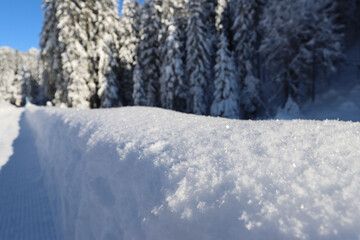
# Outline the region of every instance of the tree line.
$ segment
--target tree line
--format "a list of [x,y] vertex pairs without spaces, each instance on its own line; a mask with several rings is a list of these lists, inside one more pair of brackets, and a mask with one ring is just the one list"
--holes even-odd
[[145,0],[141,6],[137,0],[123,0],[122,13],[118,15],[118,0],[43,0],[44,20],[40,43],[40,57],[43,71],[41,84],[44,88],[46,99],[56,106],[63,106],[77,108],[104,108],[126,106],[150,106],[203,115],[208,115],[247,119],[265,118],[270,116],[290,101],[298,105],[315,97],[317,81],[325,79],[333,73],[343,59],[346,46],[346,37],[359,26],[357,13],[360,4],[358,0],[191,0]]

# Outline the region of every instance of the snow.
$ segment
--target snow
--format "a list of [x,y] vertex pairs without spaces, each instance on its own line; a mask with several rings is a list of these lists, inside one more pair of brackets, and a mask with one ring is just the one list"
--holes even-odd
[[18,136],[19,132],[19,121],[22,110],[17,109],[9,104],[0,101],[0,158],[0,170],[7,162],[9,158],[13,153],[12,143],[14,139]]
[[360,195],[360,124],[356,122],[298,120],[243,121],[190,115],[154,108],[134,107],[106,110],[73,110],[28,106],[25,111],[25,116],[33,131],[51,207],[59,239],[236,239],[240,236],[245,239],[356,239],[360,238],[360,206],[358,202]]
[[[289,120],[244,121],[191,115],[153,108],[135,107],[101,110],[73,110],[29,105],[25,108],[16,108],[0,102],[0,223],[0,239],[18,239],[25,235],[27,239],[225,239],[292,239],[359,239],[360,200],[360,122],[360,110],[360,86],[353,72],[343,68],[342,74],[349,82],[335,83],[320,90],[315,100],[299,107],[290,100],[277,117]],[[295,120],[297,118],[322,120]]]
[[[314,103],[306,105],[302,111],[303,118],[309,119],[310,118],[323,120],[328,119],[338,119],[346,121],[360,121],[360,84],[339,83],[335,83],[316,99]],[[330,111],[325,109],[332,109]]]
[[46,189],[45,189],[36,149],[31,131],[23,115],[16,117],[13,125],[7,126],[17,130],[20,125],[20,130],[18,135],[12,144],[14,153],[3,167],[0,172],[0,239],[13,240],[17,239],[38,240],[43,240],[56,239],[55,227],[53,222]]

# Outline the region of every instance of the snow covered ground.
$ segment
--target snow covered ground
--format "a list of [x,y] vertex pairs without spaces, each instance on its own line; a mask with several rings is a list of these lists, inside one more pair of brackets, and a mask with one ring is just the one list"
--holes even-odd
[[[22,114],[22,118],[17,114],[13,114],[9,119],[5,116],[1,114],[1,119],[12,120],[13,122],[9,125],[7,129],[10,133],[20,128],[18,136],[12,144],[13,150],[13,154],[10,158],[2,160],[8,160],[2,168],[0,172],[0,239],[9,240],[18,240],[22,239],[31,240],[43,240],[56,239],[56,230],[54,225],[46,189],[44,185],[42,174],[38,159],[37,152],[34,142],[33,136],[27,122]],[[7,107],[9,113],[19,113],[23,111]],[[8,139],[5,131],[5,135],[1,135],[2,142],[4,139],[11,140],[6,143],[11,143],[12,139]],[[0,145],[0,152],[5,149]],[[2,112],[6,112],[2,107]]]
[[[17,109],[0,103],[0,166],[5,165],[0,172],[0,238],[11,239],[191,239],[360,239],[360,203],[360,122],[298,120],[243,121],[191,115],[153,108],[133,107],[115,109],[86,111],[28,106],[24,109]],[[360,120],[359,95],[360,87],[349,85],[335,85],[319,95],[316,101],[305,106],[299,114],[280,113],[279,117],[290,118]]]
[[20,116],[23,110],[22,109],[18,109],[6,103],[0,101],[0,170],[5,165],[9,158],[13,153],[12,142],[15,140],[19,133],[19,122]]
[[333,121],[306,121],[302,120],[284,121],[241,121],[189,115],[158,109],[137,107],[106,110],[83,111],[48,108],[28,107],[25,112],[26,118],[33,130],[56,227],[59,239],[240,239],[360,239],[358,224],[360,220],[360,123]]

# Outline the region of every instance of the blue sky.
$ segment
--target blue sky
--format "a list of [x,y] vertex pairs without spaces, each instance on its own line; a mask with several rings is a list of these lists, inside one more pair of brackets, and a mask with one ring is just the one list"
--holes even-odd
[[[32,47],[39,48],[38,43],[42,25],[42,12],[41,8],[42,0],[0,0],[0,46],[7,46],[11,47],[20,51],[26,51]],[[122,0],[120,0],[120,7],[122,4]]]
[[29,48],[34,47],[39,48],[38,45],[39,36],[41,31],[42,23],[42,13],[41,6],[42,0],[1,0],[0,7],[0,46],[8,46],[21,51],[27,51]]

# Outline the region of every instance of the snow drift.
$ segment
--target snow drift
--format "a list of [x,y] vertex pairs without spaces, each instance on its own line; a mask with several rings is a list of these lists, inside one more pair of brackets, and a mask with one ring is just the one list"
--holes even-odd
[[135,107],[106,110],[82,111],[51,108],[40,108],[31,106],[26,108],[26,118],[33,129],[53,213],[58,231],[58,239],[301,239],[359,239],[360,235],[358,224],[360,220],[360,123],[329,121],[244,121],[188,115],[160,109]]
[[0,101],[0,170],[7,163],[9,158],[13,153],[13,149],[12,144],[13,140],[15,140],[19,133],[19,121],[22,110],[17,109],[9,104]]

